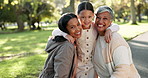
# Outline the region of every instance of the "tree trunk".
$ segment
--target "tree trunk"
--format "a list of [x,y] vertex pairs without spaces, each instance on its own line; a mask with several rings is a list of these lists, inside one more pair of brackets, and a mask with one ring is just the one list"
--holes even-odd
[[134,0],[130,0],[131,2],[131,7],[130,5],[131,10],[131,14],[132,24],[137,24],[136,21],[136,11],[134,3]]
[[25,26],[24,27],[24,23],[23,20],[22,20],[20,15],[18,15],[17,19],[18,31],[23,31]]
[[140,4],[137,6],[138,10],[137,8],[138,11],[138,15],[137,13],[138,17],[138,21],[141,22],[141,9],[142,5]]

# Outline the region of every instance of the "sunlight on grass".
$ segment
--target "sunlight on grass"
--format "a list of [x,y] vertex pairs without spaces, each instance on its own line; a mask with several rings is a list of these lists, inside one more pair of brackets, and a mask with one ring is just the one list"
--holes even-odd
[[13,66],[9,68],[9,74],[14,77],[19,74],[21,74],[19,73],[23,71],[21,70],[25,68],[25,65],[23,61],[20,61],[16,63],[12,65]]
[[11,46],[6,46],[8,47],[4,47],[3,50],[8,50],[14,48]]
[[[51,31],[49,30],[47,31],[31,31],[23,32],[19,33],[11,34],[0,35],[0,40],[1,40],[0,42],[4,41],[4,42],[0,44],[0,56],[4,56],[11,55],[19,53],[23,51],[24,52],[32,53],[32,52],[36,53],[40,52],[39,53],[43,52],[44,49],[47,42],[48,38],[51,34]],[[39,49],[36,49],[37,48]]]
[[7,41],[7,39],[0,39],[0,45],[2,45],[6,43]]
[[5,61],[0,62],[0,78],[29,78],[27,77],[32,78],[38,78],[38,76],[41,71],[41,70],[43,67],[45,60],[45,59],[47,56],[47,54],[41,54],[39,55],[30,56],[19,58],[17,58]]
[[[130,25],[126,24],[128,25],[120,25],[120,30],[118,31],[122,36],[128,40],[132,38],[137,36],[138,35],[147,31],[148,31],[148,26],[144,26],[146,25],[142,26]],[[148,24],[147,23],[147,25],[148,25]]]

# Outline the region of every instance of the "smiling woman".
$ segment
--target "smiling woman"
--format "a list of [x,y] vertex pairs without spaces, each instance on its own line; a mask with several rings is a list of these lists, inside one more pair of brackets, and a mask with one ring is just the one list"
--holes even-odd
[[[73,43],[73,44],[68,41],[62,36],[55,36],[55,38],[49,40],[45,49],[45,51],[49,53],[48,57],[45,63],[44,68],[39,77],[40,78],[72,78],[76,75],[74,73],[76,72],[77,58],[76,47],[75,45],[77,44]],[[64,14],[60,19],[58,23],[58,26],[60,30],[70,35],[76,39],[81,37],[81,31],[82,29],[80,24],[76,15],[71,13],[66,13],[68,14]]]
[[96,17],[95,25],[99,33],[95,48],[94,58],[93,59],[94,65],[97,75],[101,78],[140,78],[140,76],[135,67],[132,58],[132,54],[130,48],[130,47],[126,41],[116,32],[112,33],[112,41],[111,39],[110,43],[106,43],[104,39],[105,32],[107,28],[111,25],[112,20],[111,19],[113,15],[112,14],[113,12],[111,8],[107,6],[100,6],[102,7],[98,7]]

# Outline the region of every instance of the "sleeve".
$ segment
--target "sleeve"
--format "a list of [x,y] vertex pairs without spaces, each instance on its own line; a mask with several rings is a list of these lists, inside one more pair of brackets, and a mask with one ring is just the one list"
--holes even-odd
[[130,71],[129,68],[130,70],[130,65],[131,63],[130,58],[131,58],[129,54],[130,53],[128,48],[124,46],[120,46],[114,50],[113,59],[113,61],[115,65],[115,69],[113,73],[110,78],[128,78],[128,75]]
[[112,23],[110,27],[106,28],[109,29],[113,32],[115,32],[119,31],[119,25],[114,23]]
[[60,50],[59,48],[59,51],[57,55],[55,57],[54,63],[55,77],[53,78],[68,78],[68,77],[70,73],[71,68],[73,60],[74,52],[74,46],[73,48],[69,46],[65,46],[64,44],[63,48],[62,46]]
[[62,36],[66,38],[67,33],[64,32],[57,28],[58,29],[54,29],[52,32],[52,36]]

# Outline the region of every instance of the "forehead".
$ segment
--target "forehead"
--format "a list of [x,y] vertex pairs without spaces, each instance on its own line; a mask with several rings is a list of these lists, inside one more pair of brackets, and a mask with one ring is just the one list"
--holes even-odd
[[77,18],[73,18],[68,21],[68,25],[74,25],[78,23],[78,19]]
[[111,16],[109,12],[105,11],[107,12],[97,13],[96,16],[103,16],[107,17]]
[[94,13],[92,11],[88,10],[83,10],[77,15],[81,16],[85,16],[92,15]]

